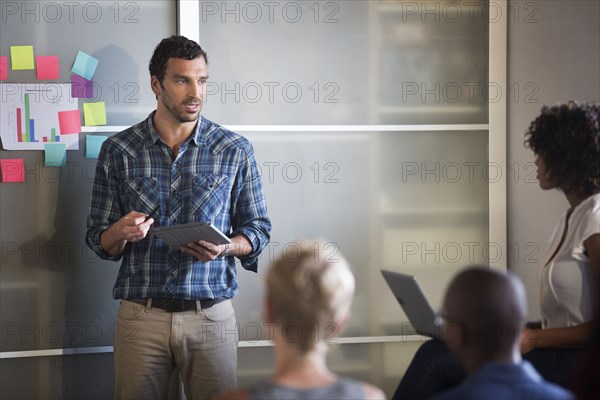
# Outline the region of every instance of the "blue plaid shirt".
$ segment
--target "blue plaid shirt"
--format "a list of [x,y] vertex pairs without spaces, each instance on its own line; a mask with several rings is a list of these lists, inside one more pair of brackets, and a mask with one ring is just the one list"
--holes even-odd
[[112,258],[100,247],[100,233],[131,211],[136,211],[149,214],[160,204],[160,209],[154,216],[154,227],[203,221],[212,223],[229,236],[244,234],[254,246],[252,253],[241,258],[243,268],[256,272],[260,253],[269,241],[271,224],[267,214],[261,179],[253,153],[253,147],[246,139],[212,122],[201,116],[192,135],[181,147],[175,160],[170,149],[160,138],[152,124],[153,112],[146,120],[106,140],[103,144],[98,158],[88,221],[86,239],[88,245],[100,258],[122,261],[113,291],[114,299],[169,297],[184,299],[202,299],[233,298],[238,290],[234,257],[227,257],[208,262],[201,262],[190,254],[170,248],[165,242],[149,233],[144,240],[127,244],[122,254]]

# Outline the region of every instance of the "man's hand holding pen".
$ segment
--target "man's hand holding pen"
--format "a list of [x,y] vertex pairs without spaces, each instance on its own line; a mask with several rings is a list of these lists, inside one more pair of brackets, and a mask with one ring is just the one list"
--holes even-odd
[[114,224],[110,229],[114,229],[117,234],[117,238],[129,242],[137,242],[145,238],[151,226],[156,221],[151,217],[155,212],[154,210],[151,214],[147,214],[135,211],[131,211]]
[[148,214],[136,211],[132,211],[122,217],[109,228],[102,232],[100,238],[100,243],[105,252],[111,256],[115,256],[119,254],[124,250],[125,246],[128,242],[136,242],[140,241],[146,237],[151,226],[155,222],[152,216],[159,210],[160,206],[158,206]]

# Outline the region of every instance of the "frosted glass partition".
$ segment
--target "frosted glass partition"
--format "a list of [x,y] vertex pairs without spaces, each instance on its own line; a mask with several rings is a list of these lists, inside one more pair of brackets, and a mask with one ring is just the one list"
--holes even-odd
[[488,28],[487,1],[461,2],[412,2],[371,0],[367,1],[279,1],[275,2],[201,1],[199,18],[201,45],[208,51],[210,64],[209,102],[208,109],[211,115],[230,124],[396,124],[487,123],[487,98],[496,96],[496,85],[488,94]]
[[[353,318],[344,336],[401,335],[406,318],[385,284],[379,271],[381,267],[417,274],[435,306],[439,305],[445,285],[456,271],[470,263],[487,263],[497,249],[488,243],[488,183],[498,171],[488,164],[487,151],[488,136],[486,131],[456,131],[452,132],[324,132],[302,133],[282,132],[245,134],[254,144],[258,164],[261,168],[269,212],[273,222],[272,241],[261,258],[259,275],[263,274],[269,262],[281,254],[294,254],[296,241],[303,238],[323,238],[330,243],[329,254],[342,253],[349,260],[357,280],[357,292],[353,308]],[[261,322],[263,279],[240,269],[240,294],[235,301],[243,340],[267,339],[268,330]]]

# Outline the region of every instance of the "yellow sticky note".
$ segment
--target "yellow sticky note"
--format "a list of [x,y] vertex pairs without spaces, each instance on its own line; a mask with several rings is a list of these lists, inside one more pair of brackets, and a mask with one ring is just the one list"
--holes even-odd
[[12,70],[31,70],[35,69],[34,60],[34,55],[33,46],[12,46],[10,47],[12,66]]
[[106,125],[106,115],[105,102],[97,102],[93,103],[84,103],[83,106],[84,116],[85,122],[85,126],[89,126]]

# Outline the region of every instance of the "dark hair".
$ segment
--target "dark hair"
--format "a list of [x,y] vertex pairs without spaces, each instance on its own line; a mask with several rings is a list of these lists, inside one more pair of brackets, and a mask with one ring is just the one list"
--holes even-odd
[[540,114],[530,125],[525,135],[525,145],[543,160],[552,178],[556,180],[560,188],[566,192],[572,192],[590,195],[600,192],[600,104],[571,101],[543,107]]
[[169,58],[179,58],[188,60],[192,60],[201,57],[208,63],[207,53],[197,43],[182,36],[174,35],[164,39],[156,46],[149,64],[149,68],[150,76],[156,76],[159,82],[163,82],[167,64]]

